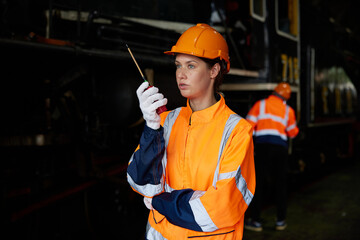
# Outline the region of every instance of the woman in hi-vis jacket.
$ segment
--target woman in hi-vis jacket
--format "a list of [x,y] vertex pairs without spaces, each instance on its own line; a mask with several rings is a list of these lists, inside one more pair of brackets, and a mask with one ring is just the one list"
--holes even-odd
[[255,189],[255,176],[252,133],[253,129],[247,121],[232,111],[225,103],[225,98],[218,92],[223,76],[230,68],[227,42],[217,31],[206,24],[197,24],[183,33],[171,50],[164,53],[175,56],[176,76],[177,84],[182,96],[187,98],[187,106],[164,112],[158,115],[156,109],[166,104],[168,100],[154,87],[148,88],[149,84],[144,81],[137,90],[137,94],[144,119],[146,123],[139,145],[131,157],[127,171],[127,179],[133,190],[144,196],[144,203],[150,210],[146,232],[146,240],[161,239],[243,239],[244,214],[253,197]]

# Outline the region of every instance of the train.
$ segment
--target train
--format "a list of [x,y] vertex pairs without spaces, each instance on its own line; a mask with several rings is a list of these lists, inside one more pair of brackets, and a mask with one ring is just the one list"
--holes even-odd
[[173,57],[162,54],[173,46],[183,31],[197,23],[207,23],[221,33],[228,42],[230,54],[231,70],[225,77],[221,90],[229,106],[243,118],[256,101],[269,95],[278,83],[284,81],[291,85],[292,95],[288,103],[295,109],[300,132],[299,136],[289,142],[290,165],[289,170],[289,184],[295,189],[355,159],[358,139],[358,105],[359,51],[354,45],[355,40],[349,33],[335,25],[303,0],[287,0],[210,1],[202,0],[162,1],[62,0],[17,0],[0,2],[0,46],[3,60],[1,71],[2,80],[0,134],[2,180],[1,221],[9,233],[29,239],[72,239],[76,237],[107,238],[132,234],[133,239],[141,239],[143,232],[138,228],[146,223],[146,209],[141,207],[142,199],[130,189],[126,181],[126,169],[128,161],[138,143],[144,124],[135,91],[143,81],[126,47],[130,48],[147,80],[158,88],[168,99],[167,109],[173,109],[186,103],[177,89]]

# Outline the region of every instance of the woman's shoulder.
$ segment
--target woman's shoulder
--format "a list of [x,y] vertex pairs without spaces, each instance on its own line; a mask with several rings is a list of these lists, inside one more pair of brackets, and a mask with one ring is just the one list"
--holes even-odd
[[247,129],[252,129],[252,125],[242,116],[237,113],[227,106],[226,106],[228,118],[236,119],[237,121],[236,127],[238,128]]
[[174,108],[176,109],[166,111],[160,114],[161,122],[162,126],[163,124],[169,115],[169,117],[172,117],[177,116],[180,112],[181,110],[185,108],[186,107],[177,107],[179,108]]
[[238,121],[235,128],[240,132],[247,132],[252,134],[253,130],[253,128],[251,124],[243,117],[236,113],[232,111],[233,113],[231,117],[239,119],[236,121]]

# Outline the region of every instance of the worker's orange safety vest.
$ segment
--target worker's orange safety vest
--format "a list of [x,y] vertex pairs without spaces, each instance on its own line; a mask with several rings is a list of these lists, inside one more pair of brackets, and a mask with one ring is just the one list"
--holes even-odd
[[246,118],[252,125],[254,129],[254,141],[257,143],[269,143],[287,146],[288,137],[292,138],[296,137],[299,131],[296,122],[295,113],[293,109],[283,101],[279,96],[270,95],[268,98],[257,101],[254,105],[250,110]]

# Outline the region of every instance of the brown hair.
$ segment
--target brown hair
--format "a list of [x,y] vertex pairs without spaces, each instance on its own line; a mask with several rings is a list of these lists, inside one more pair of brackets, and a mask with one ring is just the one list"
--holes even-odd
[[221,83],[222,85],[223,79],[225,77],[223,77],[226,72],[227,63],[223,60],[221,60],[218,58],[215,59],[201,58],[207,65],[210,70],[216,63],[219,63],[220,66],[220,70],[218,74],[215,79],[214,88],[214,93],[219,92],[220,88]]

